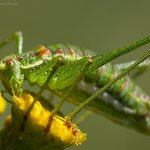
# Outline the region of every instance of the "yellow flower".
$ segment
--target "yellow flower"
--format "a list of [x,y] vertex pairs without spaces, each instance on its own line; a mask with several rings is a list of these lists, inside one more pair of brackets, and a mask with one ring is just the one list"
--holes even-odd
[[29,94],[26,93],[21,97],[14,96],[14,105],[12,110],[12,114],[14,125],[12,125],[14,130],[15,130],[16,135],[18,131],[18,133],[20,141],[25,145],[31,145],[30,149],[37,147],[39,149],[46,150],[50,149],[53,150],[61,150],[72,145],[78,145],[85,141],[86,139],[86,134],[81,132],[78,127],[71,122],[62,117],[57,115],[53,116],[52,116],[50,111],[45,109],[40,103],[39,101],[35,101],[33,97]]
[[0,114],[4,112],[6,108],[6,102],[2,96],[0,91]]

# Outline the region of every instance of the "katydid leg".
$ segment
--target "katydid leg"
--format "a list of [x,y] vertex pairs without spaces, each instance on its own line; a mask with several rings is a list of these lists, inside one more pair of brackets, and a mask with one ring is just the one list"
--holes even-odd
[[[136,62],[134,61],[132,61],[130,62],[118,64],[115,64],[114,67],[118,67],[116,68],[122,71],[126,69],[130,66]],[[137,69],[145,68],[146,67],[150,66],[150,58],[147,59],[140,64],[139,64]]]
[[23,32],[19,31],[13,34],[12,35],[11,37],[5,40],[0,43],[0,48],[4,47],[5,46],[14,41],[16,42],[16,53],[18,54],[22,54],[23,42],[23,38],[22,33]]
[[[138,66],[136,71],[132,74],[131,73],[131,78],[136,79],[137,78],[147,71],[148,71],[148,69],[150,66],[150,58],[147,59],[140,64]],[[118,64],[115,64],[114,67],[115,68],[118,70],[123,71],[133,64],[135,61],[132,61],[130,62]]]
[[[92,62],[90,58],[83,58],[83,59],[76,61],[78,62],[73,63],[69,63],[63,66],[62,66],[60,70],[58,70],[59,74],[58,74],[56,70],[56,72],[58,81],[57,81],[53,79],[56,79],[52,77],[51,84],[48,84],[51,86],[52,84],[54,89],[54,84],[56,89],[58,86],[57,82],[59,82],[60,85],[62,83],[59,81],[62,81],[65,86],[65,81],[66,83],[66,85],[70,85],[69,89],[65,95],[63,96],[61,100],[57,105],[52,111],[52,114],[55,115],[62,105],[71,92],[80,80],[82,79],[86,72]],[[66,72],[64,73],[66,74],[62,74],[64,67],[65,68],[67,68]],[[71,75],[70,72],[71,71],[75,70],[74,75]],[[63,75],[63,80],[59,79],[62,77],[61,74]],[[68,76],[69,73],[70,75]],[[55,74],[54,76],[55,78]],[[65,80],[66,78],[66,82]]]
[[81,114],[77,120],[75,122],[76,125],[79,125],[83,123],[87,118],[92,117],[90,116],[94,113],[91,111],[87,110],[82,114]]
[[100,55],[93,57],[93,62],[89,69],[88,70],[86,74],[88,74],[93,71],[97,69],[105,64],[118,57],[122,55],[130,52],[149,43],[150,43],[150,36],[148,36],[139,41],[132,43],[127,46],[122,47],[124,48],[119,48],[105,53],[102,55]]
[[[145,55],[140,58],[133,64],[127,69],[121,73],[111,81],[103,87],[90,97],[82,103],[76,108],[75,109],[75,110],[71,112],[68,116],[65,117],[70,120],[72,118],[78,113],[85,107],[95,99],[98,95],[103,93],[103,92],[109,88],[115,83],[131,71],[136,67],[142,62],[150,56],[150,50],[149,52],[145,54]],[[150,103],[149,106],[150,108]]]

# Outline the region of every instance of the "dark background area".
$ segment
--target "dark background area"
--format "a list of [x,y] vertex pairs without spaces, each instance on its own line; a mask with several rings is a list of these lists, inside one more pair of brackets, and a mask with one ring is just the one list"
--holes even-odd
[[[24,39],[24,52],[30,51],[33,48],[40,44],[47,45],[57,43],[62,43],[73,44],[85,48],[91,49],[100,54],[112,49],[118,48],[128,44],[131,42],[136,41],[150,34],[150,0],[139,1],[141,0],[113,0],[109,1],[101,0],[28,0],[0,0],[0,41],[8,37],[13,33],[19,30],[23,31]],[[110,121],[98,115],[94,115],[81,124],[82,130],[88,133],[88,139],[84,144],[78,147],[73,147],[69,149],[92,150],[132,150],[134,149],[139,150],[143,149],[148,150],[150,146],[150,137],[146,136],[113,123]],[[149,49],[148,46],[144,46],[144,47],[119,58],[115,62],[121,63],[137,59],[140,56],[147,50]],[[142,87],[144,91],[150,94],[149,86],[150,80],[149,78],[150,74],[149,70],[135,81]],[[2,60],[3,57],[15,52],[15,46],[14,43],[0,50],[0,57]],[[0,124],[2,124],[4,116],[1,118]]]

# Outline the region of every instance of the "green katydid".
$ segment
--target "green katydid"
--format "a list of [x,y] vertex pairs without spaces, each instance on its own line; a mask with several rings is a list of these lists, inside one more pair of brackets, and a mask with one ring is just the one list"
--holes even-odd
[[[86,100],[89,96],[93,95],[92,100],[95,99],[94,103],[90,103],[89,107],[93,110],[104,115],[109,116],[110,119],[122,124],[128,121],[130,123],[125,125],[133,127],[144,133],[149,134],[150,132],[148,124],[149,120],[145,122],[149,113],[150,109],[150,104],[149,97],[144,94],[142,90],[137,86],[133,82],[129,77],[121,78],[128,72],[126,72],[116,80],[114,79],[121,71],[115,68],[111,64],[107,63],[120,56],[146,44],[150,42],[150,36],[122,48],[111,51],[106,53],[102,55],[97,55],[90,51],[86,50],[82,50],[77,47],[66,45],[61,45],[61,44],[49,46],[49,48],[42,46],[37,48],[33,51],[23,54],[22,51],[22,36],[21,32],[18,32],[9,39],[1,43],[0,48],[15,39],[17,39],[18,44],[17,49],[17,54],[8,56],[0,62],[0,78],[6,89],[11,95],[15,94],[20,96],[22,93],[22,85],[24,80],[27,80],[31,83],[38,84],[41,88],[40,94],[47,88],[62,98],[59,104],[54,108],[53,113],[54,114],[58,111],[64,100],[79,104]],[[112,85],[108,90],[108,86],[105,90],[107,90],[105,94],[103,94],[103,100],[100,101],[101,98],[96,95],[92,92],[91,93],[92,89],[98,89],[102,87],[112,80],[114,84],[118,79],[119,81],[114,85]],[[147,65],[148,60],[145,59],[149,57],[148,53],[140,62],[145,61]],[[131,118],[135,122],[130,122]],[[139,117],[142,120],[139,123]],[[85,105],[83,102],[82,109]],[[91,91],[87,89],[91,87]],[[133,70],[135,67],[133,64]],[[127,71],[131,71],[132,68]],[[111,115],[110,112],[114,112]],[[74,115],[70,115],[69,118]],[[138,63],[136,66],[140,65]]]

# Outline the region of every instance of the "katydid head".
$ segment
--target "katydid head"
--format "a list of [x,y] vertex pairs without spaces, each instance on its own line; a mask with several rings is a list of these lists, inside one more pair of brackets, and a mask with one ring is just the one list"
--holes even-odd
[[0,63],[0,78],[3,84],[7,90],[12,96],[14,94],[19,95],[21,92],[21,88],[23,80],[23,76],[21,75],[20,64],[16,57],[13,55],[12,55],[5,57]]

